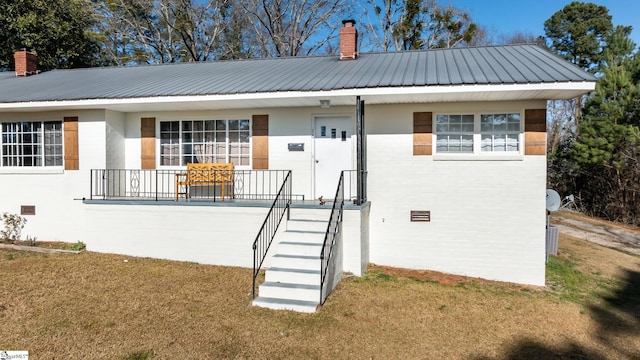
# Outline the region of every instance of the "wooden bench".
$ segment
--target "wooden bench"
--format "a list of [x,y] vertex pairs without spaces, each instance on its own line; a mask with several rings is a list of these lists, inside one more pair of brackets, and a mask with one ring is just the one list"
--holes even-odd
[[221,197],[223,202],[225,198],[225,188],[231,184],[231,192],[233,192],[233,173],[234,165],[231,163],[187,163],[187,173],[180,173],[175,175],[175,184],[176,202],[180,195],[185,195],[185,199],[189,197],[189,188],[192,186],[213,186],[220,185],[221,189]]

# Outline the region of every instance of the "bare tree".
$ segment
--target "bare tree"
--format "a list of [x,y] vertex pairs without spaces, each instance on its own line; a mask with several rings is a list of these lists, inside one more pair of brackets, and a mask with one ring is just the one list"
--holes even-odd
[[151,0],[105,0],[102,7],[104,33],[107,37],[105,41],[112,46],[106,46],[111,48],[118,63],[135,62],[161,63],[174,62],[179,59],[179,52],[176,35],[173,26],[165,20],[168,16],[167,8],[164,3]]
[[334,36],[337,23],[343,15],[345,0],[242,0],[241,3],[247,15],[257,43],[260,55],[280,57],[287,56],[309,55],[317,52],[324,48]]
[[510,34],[501,34],[498,38],[498,43],[503,44],[537,44],[541,46],[546,46],[545,43],[546,39],[542,36],[537,36],[529,32],[525,31],[516,31]]
[[478,24],[474,35],[471,40],[467,42],[467,46],[485,46],[493,44],[493,39],[491,33],[494,31],[489,29],[486,26]]
[[205,61],[219,56],[216,50],[221,48],[221,36],[226,27],[225,16],[225,12],[228,11],[230,0],[224,0],[208,1],[208,3],[186,0],[172,1],[170,6],[167,6],[170,16],[165,21],[171,25],[180,37],[183,60],[190,61]]
[[555,100],[547,102],[547,111],[548,115],[547,126],[547,133],[548,153],[554,153],[559,149],[560,145],[571,140],[575,136],[577,122],[575,118],[577,103],[575,97],[574,99],[564,100]]
[[364,41],[368,42],[365,46],[371,49],[380,49],[385,52],[397,49],[393,37],[393,31],[395,24],[402,13],[402,0],[367,0],[363,3],[358,3],[361,10],[361,23],[363,28],[365,28],[364,35]]
[[368,0],[361,5],[362,11],[362,26],[367,29],[367,45],[373,50],[392,51],[451,47],[482,44],[488,43],[486,29],[477,25],[473,22],[469,13],[451,5],[444,6],[435,0]]
[[429,0],[427,7],[430,20],[428,21],[427,26],[428,32],[423,41],[424,43],[423,47],[428,48],[450,48],[465,44],[471,43],[476,35],[479,26],[473,22],[469,13],[457,8],[452,5],[442,6],[434,0]]
[[243,7],[235,3],[231,3],[226,7],[223,15],[226,26],[222,35],[221,47],[219,50],[219,59],[240,59],[252,57],[259,53],[255,33],[252,29]]
[[101,2],[102,27],[104,51],[119,64],[131,62],[166,63],[181,61],[203,61],[218,57],[222,35],[227,24],[225,15],[229,10],[230,0],[193,1],[187,0],[106,0]]

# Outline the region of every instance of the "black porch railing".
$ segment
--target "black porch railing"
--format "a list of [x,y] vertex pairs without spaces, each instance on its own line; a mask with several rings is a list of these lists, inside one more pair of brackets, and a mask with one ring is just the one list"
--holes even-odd
[[256,280],[269,249],[284,215],[286,214],[289,221],[290,207],[292,199],[291,195],[292,187],[291,171],[288,172],[260,229],[252,246],[253,252],[253,270],[252,293],[252,298],[255,298]]
[[321,268],[320,269],[320,305],[324,304],[326,299],[334,287],[336,281],[335,274],[337,266],[337,256],[341,246],[342,236],[342,223],[344,203],[345,185],[345,171],[343,171],[340,176],[335,198],[331,212],[328,225],[320,255]]
[[360,205],[364,204],[367,200],[366,182],[367,180],[367,171],[361,170],[360,172],[360,176],[358,176],[358,170],[343,170],[344,178],[344,200],[352,202],[355,205]]
[[[187,197],[191,200],[221,201],[224,187],[224,199],[261,200],[272,200],[276,198],[281,185],[290,172],[289,170],[233,170],[232,182],[220,182],[213,185],[190,185],[187,194],[176,194],[176,174],[185,174],[185,170],[158,170],[128,169],[91,169],[90,200],[141,200],[156,201],[183,200]],[[215,178],[214,174],[210,175]]]

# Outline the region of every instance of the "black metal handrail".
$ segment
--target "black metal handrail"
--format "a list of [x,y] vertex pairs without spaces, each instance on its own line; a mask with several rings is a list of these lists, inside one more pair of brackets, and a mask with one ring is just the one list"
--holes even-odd
[[320,256],[320,305],[324,304],[324,302],[333,288],[334,284],[334,278],[336,267],[336,246],[341,241],[342,229],[342,223],[344,203],[344,171],[342,171],[340,176],[332,209]]
[[367,200],[366,184],[367,176],[367,170],[344,170],[344,196],[345,201],[351,202],[355,205],[360,205],[364,204]]
[[278,193],[272,204],[266,217],[260,229],[252,246],[253,250],[253,270],[252,293],[252,298],[255,298],[256,280],[266,256],[270,246],[285,213],[287,214],[287,221],[290,217],[291,193],[292,189],[291,172],[289,170]]
[[[205,184],[201,185],[195,184],[188,189],[176,191],[177,175],[186,174],[186,170],[128,169],[92,169],[90,177],[90,199],[111,200],[169,201],[177,199],[181,201],[188,197],[191,200],[222,201],[222,187],[225,187],[225,199],[233,198],[239,200],[273,200],[277,195],[280,187],[290,170],[234,170],[232,182],[216,182],[214,186]],[[215,171],[211,171],[214,179]],[[179,191],[189,191],[185,193]],[[180,193],[176,197],[176,192]]]

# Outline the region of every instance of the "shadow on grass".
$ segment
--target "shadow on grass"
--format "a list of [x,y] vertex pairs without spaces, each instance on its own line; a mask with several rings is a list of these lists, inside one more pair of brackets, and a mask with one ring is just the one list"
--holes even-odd
[[[499,358],[510,359],[573,359],[602,360],[610,358],[614,353],[616,358],[622,357],[632,359],[640,359],[640,349],[636,349],[616,339],[622,336],[632,336],[640,334],[640,272],[627,270],[620,287],[612,291],[611,295],[603,297],[604,303],[589,306],[592,318],[597,324],[595,339],[609,349],[607,353],[603,354],[573,342],[562,346],[551,346],[529,339],[524,339],[516,343]],[[491,357],[477,357],[476,360],[487,360]]]
[[622,286],[615,290],[612,295],[603,298],[605,303],[601,305],[591,305],[589,308],[592,314],[593,319],[598,323],[597,336],[598,340],[602,343],[617,350],[629,358],[640,358],[640,349],[635,349],[621,346],[613,340],[618,337],[625,335],[636,335],[640,334],[640,272],[627,270],[624,279]]
[[[596,354],[592,351],[574,343],[568,345],[561,348],[552,348],[538,342],[527,339],[524,339],[513,346],[504,356],[500,356],[499,358],[512,360],[529,359],[538,359],[542,360],[559,359],[602,360],[608,359],[606,357]],[[487,360],[492,358],[486,357],[480,357],[475,360]]]

